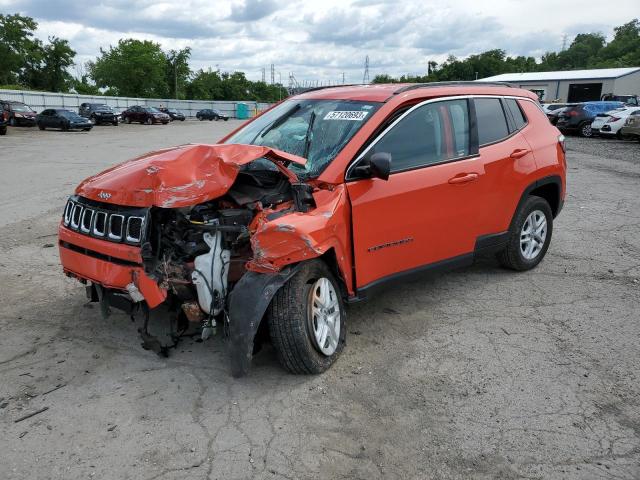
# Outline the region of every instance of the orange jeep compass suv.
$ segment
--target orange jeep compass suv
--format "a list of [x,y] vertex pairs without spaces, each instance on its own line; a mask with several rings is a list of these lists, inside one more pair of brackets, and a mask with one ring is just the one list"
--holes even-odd
[[[284,367],[294,373],[320,373],[330,367],[345,346],[347,304],[365,299],[383,285],[419,274],[468,265],[481,253],[495,253],[503,266],[520,271],[533,268],[544,258],[551,240],[554,217],[560,212],[565,196],[566,167],[564,137],[549,123],[533,93],[499,84],[461,82],[433,84],[344,86],[314,90],[287,99],[213,145],[185,145],[153,152],[116,166],[82,182],[67,202],[59,229],[60,256],[64,272],[86,284],[88,298],[99,303],[104,316],[115,306],[139,320],[144,347],[165,355],[183,334],[210,335],[218,324],[228,337],[232,373],[237,376],[247,373],[253,353],[263,340],[271,340]],[[161,305],[171,326],[163,336],[153,333],[158,326],[148,313]]]

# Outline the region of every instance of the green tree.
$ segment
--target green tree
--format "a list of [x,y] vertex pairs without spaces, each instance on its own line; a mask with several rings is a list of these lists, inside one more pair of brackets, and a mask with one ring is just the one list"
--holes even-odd
[[189,79],[191,72],[188,62],[191,54],[191,48],[187,47],[181,50],[170,50],[166,55],[166,82],[169,88],[169,97],[182,99],[186,98],[185,87]]
[[107,88],[123,96],[154,97],[166,97],[170,91],[167,82],[166,68],[167,58],[159,44],[149,41],[143,41],[132,39],[121,39],[115,47],[111,46],[108,50],[100,49],[100,55],[95,62],[89,62],[88,67],[90,76],[95,82],[98,87]]
[[614,38],[600,51],[597,65],[601,67],[631,67],[640,66],[640,22],[637,18],[631,21],[614,29]]
[[41,88],[48,91],[61,92],[67,92],[72,82],[72,77],[69,73],[68,69],[74,65],[74,58],[76,53],[70,46],[68,41],[57,37],[50,37],[48,44],[44,46],[42,56],[42,64],[39,70],[38,83]]
[[37,23],[31,18],[17,14],[9,15],[0,14],[0,67],[0,83],[5,84],[17,82],[24,73],[26,67],[30,64],[37,63],[40,52],[40,42],[32,37],[37,27]]

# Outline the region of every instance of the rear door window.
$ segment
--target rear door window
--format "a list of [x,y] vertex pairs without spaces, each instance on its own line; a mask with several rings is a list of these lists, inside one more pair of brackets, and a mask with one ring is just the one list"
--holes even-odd
[[515,130],[519,130],[524,127],[527,123],[526,117],[524,115],[518,103],[515,99],[508,98],[504,100],[505,104],[510,114],[514,124]]
[[509,132],[505,115],[499,98],[474,98],[477,121],[478,135],[479,145],[481,146],[497,142],[509,136]]

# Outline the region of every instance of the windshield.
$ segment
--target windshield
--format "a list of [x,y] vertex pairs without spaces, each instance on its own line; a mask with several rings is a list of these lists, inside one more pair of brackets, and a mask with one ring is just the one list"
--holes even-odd
[[14,112],[34,112],[34,110],[29,107],[29,106],[21,104],[12,104],[11,107]]
[[77,114],[73,112],[64,110],[61,110],[57,112],[59,115],[71,120],[76,120],[81,119],[79,120],[85,121],[85,119]]
[[[310,178],[318,176],[335,157],[355,134],[372,116],[381,104],[376,102],[368,102],[344,100],[297,100],[293,99],[284,102],[252,122],[228,139],[226,143],[248,144],[272,147],[308,159],[306,165],[291,164],[288,168],[302,178]],[[250,163],[247,169],[273,169],[275,165],[265,160]]]
[[162,113],[159,110],[154,107],[146,107],[144,108],[147,112],[154,113]]
[[111,107],[105,104],[101,104],[99,105],[95,105],[93,106],[94,110],[101,111],[112,111]]

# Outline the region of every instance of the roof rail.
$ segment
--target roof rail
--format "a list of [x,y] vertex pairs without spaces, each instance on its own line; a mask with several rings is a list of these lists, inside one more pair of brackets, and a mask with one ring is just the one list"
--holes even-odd
[[448,86],[486,86],[507,87],[514,88],[514,86],[505,82],[484,82],[480,80],[476,81],[446,81],[440,82],[420,83],[404,86],[393,92],[396,95],[411,90],[423,88],[430,88]]
[[300,87],[294,87],[295,90],[295,88],[299,88],[303,89],[297,94],[302,94],[315,91],[332,88],[347,87],[359,86],[363,86],[365,84],[340,84],[338,85],[332,85],[313,87],[308,88]]

